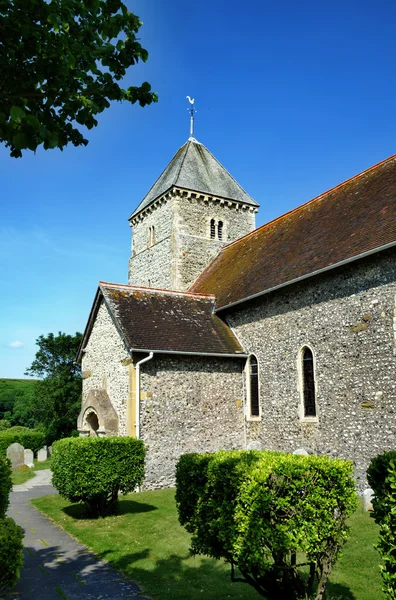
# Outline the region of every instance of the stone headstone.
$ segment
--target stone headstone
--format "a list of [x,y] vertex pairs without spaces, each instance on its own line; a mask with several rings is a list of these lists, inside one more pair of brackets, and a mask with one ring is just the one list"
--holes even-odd
[[52,445],[48,447],[48,456],[52,456]]
[[12,443],[7,449],[6,453],[7,457],[11,462],[11,470],[15,470],[19,468],[24,465],[24,448],[21,444],[17,443]]
[[261,450],[261,443],[258,441],[251,441],[247,446],[247,450]]
[[24,452],[24,464],[30,468],[34,467],[34,455],[33,451],[29,449],[25,449]]
[[298,455],[308,455],[309,453],[303,448],[298,448],[300,449],[296,449],[293,453],[293,454]]
[[48,457],[48,452],[46,447],[44,447],[40,449],[37,454],[37,461],[40,462],[44,462]]
[[370,488],[368,488],[364,490],[363,495],[363,507],[365,511],[372,511],[373,509],[372,501],[374,496],[374,491]]

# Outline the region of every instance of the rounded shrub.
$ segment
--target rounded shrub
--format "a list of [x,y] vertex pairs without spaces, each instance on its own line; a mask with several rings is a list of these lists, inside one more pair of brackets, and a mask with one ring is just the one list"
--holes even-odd
[[9,494],[12,488],[10,464],[9,460],[0,456],[0,518],[4,518],[8,507],[9,501]]
[[[345,521],[357,506],[352,462],[320,456],[304,456],[262,451],[222,451],[212,454],[185,454],[179,460],[176,473],[177,488],[176,497],[180,523],[192,534],[191,547],[192,554],[205,554],[217,559],[225,559],[231,566],[232,581],[243,581],[253,586],[265,598],[288,600],[323,598],[327,580],[339,552],[347,537],[348,529]],[[235,579],[235,566],[242,576]]]
[[88,516],[94,517],[103,516],[115,513],[118,494],[131,492],[144,481],[144,468],[145,448],[142,440],[130,437],[108,437],[106,438],[67,438],[54,442],[51,468],[53,473],[52,482],[54,486],[62,496],[72,502],[83,502],[86,507]]
[[13,587],[19,578],[20,570],[23,563],[23,531],[21,527],[17,525],[13,519],[9,518],[0,518],[0,592],[4,591]]
[[18,426],[0,432],[0,456],[6,456],[7,448],[12,444],[17,442],[27,449],[31,449],[35,453],[41,448],[43,447],[46,441],[45,434],[41,431]]

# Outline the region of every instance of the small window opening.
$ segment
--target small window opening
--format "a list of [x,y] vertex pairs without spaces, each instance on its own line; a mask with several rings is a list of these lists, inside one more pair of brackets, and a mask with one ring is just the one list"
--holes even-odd
[[303,387],[304,409],[304,417],[316,417],[315,385],[314,368],[313,355],[311,350],[307,347],[303,351],[302,357],[303,361]]
[[249,389],[250,411],[250,416],[255,417],[260,417],[259,394],[258,367],[257,358],[252,354],[249,358]]
[[223,223],[224,222],[220,221],[218,223],[218,239],[221,240],[223,239]]
[[210,224],[210,235],[211,239],[214,239],[216,235],[215,220],[213,219],[211,219]]

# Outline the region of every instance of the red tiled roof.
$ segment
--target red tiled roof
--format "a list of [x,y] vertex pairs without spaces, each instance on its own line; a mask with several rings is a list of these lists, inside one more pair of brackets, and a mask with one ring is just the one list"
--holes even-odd
[[159,350],[163,352],[179,352],[213,354],[232,354],[237,356],[244,351],[229,326],[214,314],[215,297],[206,295],[167,291],[135,286],[112,284],[100,282],[99,288],[129,348],[140,350]]
[[352,178],[294,210],[276,219],[223,248],[218,255],[199,277],[190,288],[191,292],[215,294],[217,309],[227,306],[309,275],[338,264],[396,241],[396,154],[388,159]]

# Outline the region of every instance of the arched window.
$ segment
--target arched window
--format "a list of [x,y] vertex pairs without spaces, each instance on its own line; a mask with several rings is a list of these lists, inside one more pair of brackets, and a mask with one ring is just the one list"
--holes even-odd
[[304,408],[304,417],[316,417],[315,379],[314,370],[314,363],[312,350],[305,346],[302,351],[302,385]]
[[151,229],[151,245],[154,245],[156,241],[155,236],[155,229],[154,224]]
[[221,240],[223,239],[223,223],[224,222],[220,221],[218,223],[218,239]]
[[211,239],[214,239],[216,235],[215,219],[211,219],[210,224],[210,235]]
[[260,417],[259,387],[258,368],[258,362],[256,356],[252,354],[248,360],[248,392],[249,414],[250,417]]

